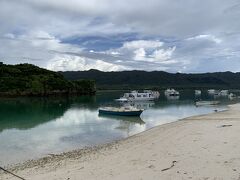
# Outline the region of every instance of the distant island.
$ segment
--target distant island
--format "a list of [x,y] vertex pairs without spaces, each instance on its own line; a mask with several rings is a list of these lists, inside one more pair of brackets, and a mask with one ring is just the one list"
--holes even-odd
[[74,71],[60,72],[65,78],[69,80],[86,79],[92,79],[96,81],[96,84],[99,90],[114,89],[145,89],[149,88],[154,89],[163,89],[171,87],[180,89],[201,88],[199,89],[212,88],[217,88],[236,89],[240,88],[240,73],[224,72],[209,73],[195,74],[171,73],[160,71],[154,71],[150,72],[133,70],[135,71],[108,72],[104,72],[92,69],[88,71]]
[[0,96],[39,96],[62,95],[71,95],[75,94],[82,95],[91,95],[95,94],[96,90],[117,90],[140,89],[163,89],[171,87],[181,89],[203,89],[208,88],[231,89],[240,89],[240,73],[226,72],[207,73],[197,74],[171,73],[160,71],[154,71],[150,72],[133,70],[134,71],[107,72],[103,72],[98,70],[80,71],[76,71],[56,72],[44,69],[31,64],[27,64],[7,65],[0,62]]
[[40,68],[34,65],[29,64],[7,65],[0,62],[0,96],[4,97],[15,96],[39,96],[62,95],[71,95],[75,94],[82,95],[90,95],[95,94],[96,90],[95,82],[89,79],[87,80],[81,79],[69,80],[65,79],[63,75],[57,72],[50,71],[42,68]]

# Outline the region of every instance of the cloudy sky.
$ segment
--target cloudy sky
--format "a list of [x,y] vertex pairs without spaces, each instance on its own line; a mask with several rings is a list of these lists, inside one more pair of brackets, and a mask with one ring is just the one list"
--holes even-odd
[[133,0],[43,0],[0,0],[0,60],[8,64],[29,63],[57,71],[98,69],[104,71],[116,71],[137,69],[150,71],[157,70],[172,72],[198,72],[231,71],[235,72],[240,71],[240,0],[149,0],[145,1]]

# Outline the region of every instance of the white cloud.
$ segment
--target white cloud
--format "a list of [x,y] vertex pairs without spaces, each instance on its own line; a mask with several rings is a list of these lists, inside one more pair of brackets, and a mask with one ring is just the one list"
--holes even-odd
[[134,51],[135,57],[134,55],[134,60],[146,60],[146,53],[144,48],[140,48]]
[[[72,0],[68,1],[62,0],[10,0],[0,0],[0,12],[1,30],[14,30],[17,24],[20,28],[36,28],[63,36],[89,34],[94,35],[103,33],[104,34],[124,32],[136,32],[145,35],[150,35],[174,37],[182,38],[191,37],[195,35],[208,33],[213,34],[218,34],[222,32],[239,32],[240,25],[237,21],[239,16],[239,2],[235,0],[222,1],[216,0],[207,0],[197,1],[187,0],[183,3],[175,0],[148,0],[147,2],[135,0],[120,0],[122,1],[102,0],[100,4],[97,0]],[[15,12],[11,14],[8,12]]]
[[109,63],[102,60],[97,60],[84,57],[75,56],[65,55],[61,55],[63,56],[58,56],[54,57],[51,61],[49,61],[47,65],[47,69],[58,71],[81,71],[93,69],[97,69],[103,71],[120,71],[126,69],[126,67]]
[[176,48],[176,46],[174,46],[174,47],[166,49],[167,50],[161,49],[155,50],[151,56],[152,57],[157,60],[163,61],[168,60],[172,58],[172,55]]
[[28,33],[21,35],[16,36],[18,35],[6,34],[3,39],[2,37],[1,43],[2,45],[0,49],[0,55],[5,63],[32,63],[38,65],[42,67],[46,67],[47,61],[55,56],[55,54],[61,54],[67,52],[82,52],[82,48],[76,46],[71,44],[61,43],[61,40],[60,40],[46,32],[42,31],[32,31]]
[[8,34],[4,34],[3,37],[5,38],[14,39],[15,37],[15,35],[11,33],[6,33]]
[[55,51],[64,52],[68,51],[73,52],[77,52],[82,51],[82,48],[79,47],[71,44],[61,43],[61,40],[46,32],[42,31],[32,31],[27,34],[21,35],[19,36],[19,40],[26,41],[28,41],[34,47],[44,49],[47,51]]
[[135,41],[125,42],[122,47],[122,48],[131,49],[136,49],[145,48],[150,49],[158,48],[162,46],[163,46],[164,43],[159,41],[147,40],[137,40]]
[[221,43],[223,41],[221,39],[214,36],[215,35],[205,34],[201,34],[203,35],[199,35],[192,37],[186,39],[189,40],[207,40],[215,42],[217,44]]
[[137,41],[132,41],[124,42],[122,46],[123,47],[121,47],[117,49],[113,49],[109,52],[107,53],[111,54],[112,51],[116,54],[120,54],[136,61],[143,61],[157,63],[161,63],[164,61],[168,61],[169,64],[174,62],[176,61],[171,60],[173,54],[176,48],[176,46],[168,48],[164,47],[164,43],[160,41],[156,40],[135,40]]
[[[110,64],[109,68],[116,69],[123,68],[151,70],[156,70],[163,69],[177,72],[182,65],[187,62],[183,71],[188,72],[211,70],[211,71],[230,70],[235,71],[239,70],[240,64],[238,60],[240,56],[240,41],[239,2],[235,0],[222,1],[216,0],[207,0],[197,1],[187,0],[183,2],[174,0],[148,0],[147,2],[136,0],[120,0],[122,1],[102,0],[100,4],[97,0],[72,0],[68,1],[60,0],[0,0],[0,58],[6,63],[18,63],[27,62],[46,67],[49,61],[57,57],[64,59],[68,54],[75,53],[76,58],[80,57],[89,59],[90,64],[94,65],[93,61],[98,65],[93,68],[101,69],[105,69],[100,65],[105,63]],[[107,50],[101,53],[93,47],[86,47],[86,44],[73,45],[73,41],[65,44],[63,40],[69,39],[78,40],[79,37],[83,38],[88,37],[101,37],[108,38],[112,36],[119,36],[124,33],[129,34],[134,34],[134,36],[121,40],[122,46],[115,44]],[[82,67],[81,63],[77,63],[82,70],[87,67]],[[75,66],[67,65],[70,67],[77,69]]]

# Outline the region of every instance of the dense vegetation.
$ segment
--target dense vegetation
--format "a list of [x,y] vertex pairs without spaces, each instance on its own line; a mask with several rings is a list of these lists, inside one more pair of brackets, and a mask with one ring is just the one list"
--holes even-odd
[[74,94],[91,94],[95,93],[95,82],[91,80],[78,80],[70,81],[65,79],[62,74],[44,69],[38,67],[30,64],[6,65],[0,62],[0,96],[20,96],[25,95],[42,96],[62,94],[67,94],[65,95]]
[[142,71],[133,71],[111,72],[103,72],[96,70],[90,70],[88,71],[76,71],[60,72],[65,78],[70,80],[81,79],[91,79],[95,80],[97,85],[98,89],[125,89],[150,88],[163,89],[168,87],[179,88],[202,88],[200,89],[207,88],[240,88],[240,73],[225,72],[209,73],[197,74],[193,74],[169,73],[161,71],[154,71],[150,72]]

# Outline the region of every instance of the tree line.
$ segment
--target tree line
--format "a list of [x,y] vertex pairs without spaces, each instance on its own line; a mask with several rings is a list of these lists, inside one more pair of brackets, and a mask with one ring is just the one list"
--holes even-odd
[[62,74],[41,68],[31,64],[27,64],[7,65],[0,62],[0,96],[41,96],[56,95],[87,94],[94,94],[96,90],[96,86],[94,81],[89,79],[88,80],[82,79],[71,80],[67,80]]
[[174,73],[170,73],[162,71],[154,71],[150,72],[144,71],[136,71],[138,70],[131,71],[109,72],[104,72],[96,70],[91,70],[87,71],[74,71],[60,72],[65,78],[69,80],[84,79],[91,79],[95,80],[97,85],[98,89],[136,89],[151,88],[162,89],[171,87],[176,88],[201,88],[199,89],[208,88],[228,88],[226,89],[235,88],[240,88],[240,73],[226,72],[205,73],[197,74]]

